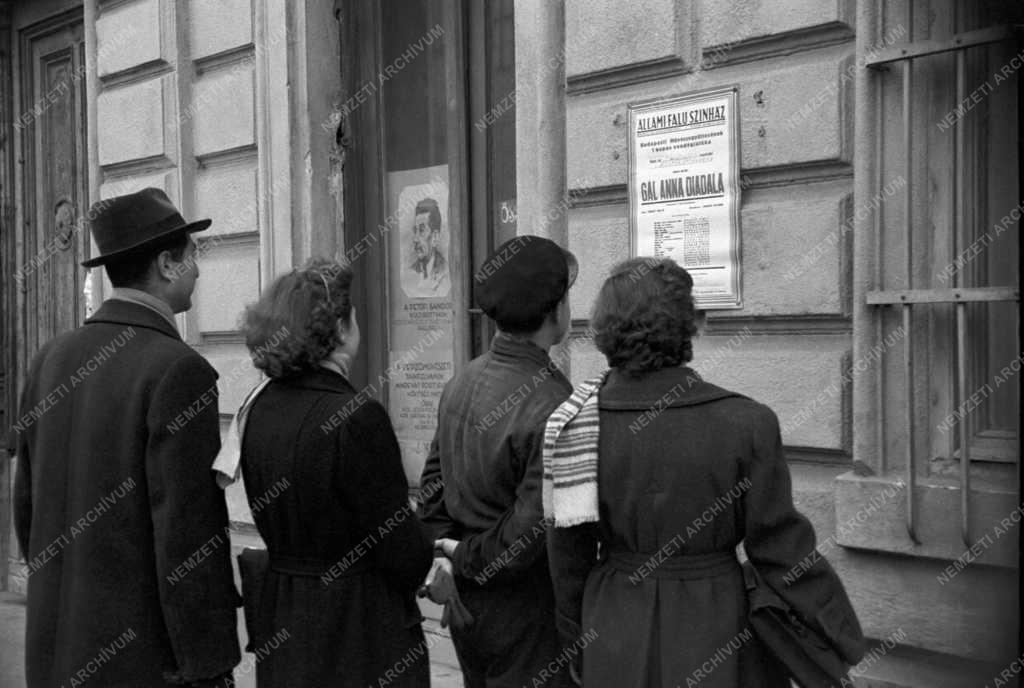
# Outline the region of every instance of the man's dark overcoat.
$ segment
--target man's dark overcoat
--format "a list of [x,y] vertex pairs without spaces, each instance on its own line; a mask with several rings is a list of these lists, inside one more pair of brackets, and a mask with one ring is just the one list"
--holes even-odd
[[735,550],[740,541],[762,577],[822,634],[854,646],[864,640],[841,581],[825,559],[815,555],[815,535],[810,522],[793,507],[790,478],[776,416],[768,407],[704,381],[689,367],[674,367],[631,378],[613,369],[599,393],[600,430],[598,479],[600,522],[550,531],[549,552],[558,606],[559,629],[567,639],[590,633],[594,638],[583,651],[583,678],[586,688],[694,686],[705,688],[789,688],[747,624],[746,590]]
[[267,546],[271,566],[263,585],[252,646],[258,652],[257,683],[261,688],[362,688],[385,685],[395,688],[427,688],[429,684],[428,650],[414,593],[431,568],[433,544],[411,508],[398,442],[384,407],[365,392],[358,393],[342,375],[322,367],[270,383],[252,404],[242,442],[242,472],[255,523]]
[[231,670],[240,659],[236,609],[240,601],[232,576],[226,505],[211,468],[220,444],[216,373],[204,358],[183,342],[172,326],[154,310],[127,301],[109,300],[82,327],[48,342],[32,362],[14,428],[18,456],[15,486],[15,523],[18,540],[29,565],[26,647],[26,675],[29,688],[78,685],[127,686],[164,686],[167,673],[189,680],[212,677]]

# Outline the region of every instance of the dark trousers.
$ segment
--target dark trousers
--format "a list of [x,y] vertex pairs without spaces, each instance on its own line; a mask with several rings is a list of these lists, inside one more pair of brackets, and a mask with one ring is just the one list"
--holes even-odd
[[475,618],[473,626],[459,631],[452,628],[452,638],[463,675],[465,688],[570,688],[574,686],[570,676],[569,663],[579,658],[561,647],[555,625],[554,599],[550,580],[546,568],[528,576],[520,582],[485,588],[478,587],[470,580],[459,579],[457,583],[461,599]]

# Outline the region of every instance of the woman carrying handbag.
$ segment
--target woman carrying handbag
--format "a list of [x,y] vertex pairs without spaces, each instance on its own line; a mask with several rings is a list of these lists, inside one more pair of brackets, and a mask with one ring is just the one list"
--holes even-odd
[[843,671],[863,654],[862,632],[841,582],[829,564],[815,553],[815,534],[809,522],[793,505],[789,470],[784,457],[777,418],[767,406],[707,382],[688,366],[698,325],[690,275],[669,259],[633,259],[615,267],[599,293],[591,321],[597,346],[607,358],[610,371],[577,387],[572,396],[549,418],[545,440],[544,514],[554,520],[548,542],[561,636],[566,646],[582,637],[591,638],[572,671],[587,688],[652,687],[789,688],[789,657],[775,653],[775,626],[763,624],[764,596],[751,595],[735,550],[741,542],[761,582],[785,604],[788,621],[801,622],[796,638],[822,639],[828,651],[838,654]]

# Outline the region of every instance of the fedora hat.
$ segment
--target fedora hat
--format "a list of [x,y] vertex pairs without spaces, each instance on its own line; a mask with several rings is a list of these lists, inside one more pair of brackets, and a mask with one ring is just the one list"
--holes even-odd
[[90,208],[89,215],[91,232],[99,250],[99,255],[81,263],[83,267],[90,268],[98,266],[158,242],[180,232],[195,232],[207,229],[212,222],[209,218],[187,223],[163,190],[155,188],[147,188],[140,191],[99,201]]

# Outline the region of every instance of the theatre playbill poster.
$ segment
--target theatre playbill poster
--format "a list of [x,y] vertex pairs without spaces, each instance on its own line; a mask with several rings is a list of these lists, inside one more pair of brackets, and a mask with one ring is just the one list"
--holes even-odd
[[736,87],[727,87],[670,98],[631,104],[629,108],[629,186],[630,224],[633,256],[670,257],[690,272],[694,281],[694,294],[698,307],[704,309],[733,309],[742,307],[741,285],[739,209],[740,203],[739,172],[739,134]]

